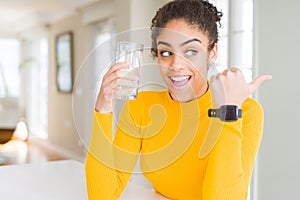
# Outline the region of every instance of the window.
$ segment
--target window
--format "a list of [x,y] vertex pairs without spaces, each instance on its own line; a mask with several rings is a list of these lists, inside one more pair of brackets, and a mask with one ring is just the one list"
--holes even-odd
[[252,80],[252,64],[253,54],[252,56],[253,48],[253,0],[232,0],[231,10],[231,34],[230,32],[231,38],[231,66],[238,66],[243,72],[248,82]]
[[44,38],[39,39],[29,40],[24,40],[22,43],[23,57],[23,61],[21,70],[21,77],[23,77],[21,80],[22,93],[21,98],[23,102],[25,109],[27,123],[30,134],[35,136],[39,138],[46,139],[48,136],[48,40]]
[[[95,74],[96,75],[95,79],[97,82],[99,78],[99,74],[102,74],[103,70],[107,67],[105,64],[110,64],[113,59],[112,48],[113,50],[113,41],[111,38],[114,33],[114,24],[112,18],[108,20],[103,22],[101,22],[95,25],[96,31],[95,29],[96,34],[95,39],[95,47],[94,45],[96,55],[102,55],[100,56],[95,56],[95,66],[102,66],[101,68],[97,67],[95,67],[94,75]],[[105,63],[104,65],[102,64]]]
[[18,97],[20,92],[19,83],[19,76],[20,56],[20,44],[19,40],[15,39],[0,39],[0,97]]
[[[253,69],[253,6],[253,0],[214,0],[215,4],[218,9],[222,11],[224,15],[221,22],[223,26],[220,28],[219,55],[217,63],[217,67],[218,71],[222,71],[229,67],[238,67],[243,73],[245,77],[247,82],[251,81],[255,72]],[[253,200],[256,198],[255,195],[256,168],[255,166],[252,178],[252,182],[250,186],[249,191],[248,200]]]
[[222,26],[220,29],[219,52],[218,62],[218,71],[222,71],[229,67],[237,67],[241,69],[245,77],[248,82],[252,80],[253,68],[252,70],[253,48],[253,0],[214,0],[215,3],[218,9],[222,11],[224,15],[221,22]]

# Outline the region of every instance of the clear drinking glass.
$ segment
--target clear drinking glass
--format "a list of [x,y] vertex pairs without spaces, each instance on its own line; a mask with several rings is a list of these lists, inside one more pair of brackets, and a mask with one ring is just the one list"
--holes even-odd
[[[140,72],[140,68],[142,64],[142,60],[143,48],[144,48],[143,44],[140,44],[132,42],[124,41],[120,41],[122,42],[118,42],[117,47],[116,61],[119,62],[126,62],[130,63],[129,69],[123,70],[127,72],[124,77],[124,80],[121,80],[119,85],[115,93],[115,98],[122,99],[130,100],[134,100],[137,98],[138,92],[138,87]],[[131,77],[133,77],[138,78],[137,83],[137,87],[131,87],[125,84],[127,79],[131,79]]]

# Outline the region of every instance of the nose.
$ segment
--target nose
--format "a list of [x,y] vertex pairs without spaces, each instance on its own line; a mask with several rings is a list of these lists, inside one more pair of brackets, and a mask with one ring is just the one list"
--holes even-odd
[[171,69],[175,71],[179,71],[183,69],[184,69],[184,65],[186,62],[183,56],[182,56],[178,54],[174,53],[174,56],[173,54],[172,59],[170,63],[170,67],[169,65],[170,69]]

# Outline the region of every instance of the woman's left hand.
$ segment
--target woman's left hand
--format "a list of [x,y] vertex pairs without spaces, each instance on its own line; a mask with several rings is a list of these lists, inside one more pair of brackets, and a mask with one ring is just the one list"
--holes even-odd
[[241,71],[237,68],[232,68],[223,71],[223,73],[219,73],[216,75],[211,77],[210,84],[211,89],[214,102],[217,108],[221,107],[223,105],[237,105],[240,109],[242,104],[264,81],[272,79],[272,75],[262,75],[258,77],[251,82],[250,83],[246,83],[245,79]]

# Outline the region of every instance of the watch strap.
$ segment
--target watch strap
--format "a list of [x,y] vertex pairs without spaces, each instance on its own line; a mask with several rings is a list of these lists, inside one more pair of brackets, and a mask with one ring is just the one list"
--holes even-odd
[[238,109],[238,118],[242,118],[242,110],[240,109]]
[[208,116],[211,117],[216,118],[217,116],[217,119],[220,115],[220,110],[218,109],[209,109],[208,112]]
[[[228,119],[224,118],[224,120],[221,115],[222,115],[223,114],[224,116],[224,110],[222,114],[221,114],[222,110],[221,112],[222,107],[225,108],[223,107],[232,106],[230,105],[225,105],[223,106],[219,109],[209,109],[208,112],[208,116],[214,118],[219,118],[224,121],[234,121],[238,119]],[[241,109],[237,109],[237,113],[236,117],[238,118],[242,118],[242,111]],[[234,107],[238,108],[235,106],[234,106]]]

